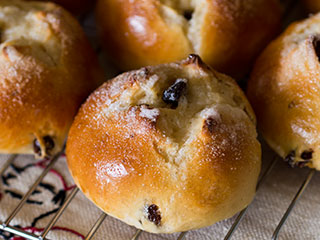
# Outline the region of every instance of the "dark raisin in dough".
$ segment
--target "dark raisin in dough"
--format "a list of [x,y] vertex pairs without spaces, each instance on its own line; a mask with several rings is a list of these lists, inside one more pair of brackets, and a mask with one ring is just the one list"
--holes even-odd
[[33,143],[33,147],[34,153],[38,155],[39,156],[41,156],[41,147],[39,142],[38,139],[34,139]]
[[[55,144],[53,140],[50,136],[45,136],[44,135],[43,140],[45,147],[45,152],[46,154],[50,154],[50,151],[54,148]],[[42,152],[41,154],[41,146],[38,140],[39,139],[35,139],[33,142],[33,149],[36,154],[40,156],[41,156]]]
[[302,168],[306,166],[309,161],[300,161],[295,164],[300,168]]
[[167,89],[163,92],[162,99],[165,103],[170,104],[172,108],[177,108],[179,99],[181,96],[187,85],[186,82],[187,82],[186,79],[178,78],[173,85],[172,85]]
[[43,138],[45,145],[46,150],[51,150],[53,149],[55,145],[53,140],[50,136],[47,136],[43,137]]
[[284,160],[292,167],[296,166],[295,165],[294,161],[295,157],[295,151],[293,150],[289,152],[287,156],[286,156]]
[[303,152],[302,151],[301,158],[305,160],[309,160],[312,159],[313,150],[307,150]]
[[153,204],[149,206],[147,210],[148,214],[148,220],[152,222],[156,225],[159,226],[161,222],[161,217],[158,206],[154,204]]
[[193,11],[191,10],[187,10],[183,12],[183,15],[185,19],[189,21],[190,20],[191,20],[193,13]]

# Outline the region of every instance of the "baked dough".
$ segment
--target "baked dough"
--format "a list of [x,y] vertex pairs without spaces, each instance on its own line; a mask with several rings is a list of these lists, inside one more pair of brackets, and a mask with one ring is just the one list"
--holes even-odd
[[103,76],[95,55],[88,42],[78,22],[67,12],[53,3],[29,2],[14,0],[0,0],[0,29],[1,33],[0,56],[0,153],[35,153],[42,157],[54,154],[61,149],[74,116],[81,104],[93,89],[97,87],[103,80]]
[[260,52],[280,30],[281,8],[278,0],[240,0],[236,1],[224,0],[146,0],[142,1],[134,0],[99,0],[96,7],[97,25],[100,31],[102,45],[107,49],[120,69],[125,70],[135,69],[148,65],[152,65],[180,60],[185,58],[191,53],[198,53],[204,61],[219,71],[235,77],[241,77],[249,71],[254,60]]
[[210,225],[220,220],[230,217],[248,205],[253,198],[261,163],[261,152],[255,128],[255,116],[242,91],[231,78],[212,70],[202,62],[198,56],[193,55],[181,62],[148,67],[122,74],[112,80],[108,81],[92,93],[77,115],[69,133],[66,152],[69,169],[76,183],[86,196],[105,212],[129,224],[146,231],[157,233],[167,233],[190,230]]
[[277,39],[271,43],[258,59],[250,80],[248,86],[248,95],[249,99],[252,104],[257,115],[259,127],[265,139],[272,148],[292,166],[307,166],[320,170],[320,87],[319,83],[320,77],[320,66],[319,62],[320,52],[320,13],[305,20],[291,24],[285,32]]

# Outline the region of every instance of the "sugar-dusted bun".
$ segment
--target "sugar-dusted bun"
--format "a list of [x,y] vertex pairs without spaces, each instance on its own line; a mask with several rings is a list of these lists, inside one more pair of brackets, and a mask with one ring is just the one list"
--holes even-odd
[[198,228],[210,225],[222,219],[230,217],[250,203],[254,196],[257,179],[260,169],[260,145],[256,139],[255,116],[243,93],[232,79],[209,68],[195,55],[191,55],[188,59],[181,62],[148,67],[122,74],[104,84],[93,93],[81,108],[70,130],[66,150],[69,168],[76,183],[86,196],[105,212],[131,225],[150,232],[161,233],[168,233]]
[[152,65],[180,60],[186,57],[191,53],[197,53],[208,64],[220,71],[237,77],[247,73],[254,59],[278,31],[280,21],[281,11],[278,0],[241,0],[237,1],[223,0],[147,0],[143,1],[131,0],[98,0],[96,9],[97,21],[103,45],[113,57],[119,67],[124,70],[139,68],[148,65]]
[[320,66],[319,62],[320,54],[320,13],[310,18],[300,22],[293,23],[280,37],[270,44],[260,57],[257,62],[248,85],[248,96],[253,106],[258,118],[258,124],[266,140],[275,151],[293,166],[308,166],[320,170],[320,84]]
[[15,0],[0,0],[0,25],[1,33],[0,56],[0,153],[35,153],[40,156],[51,155],[60,150],[73,119],[80,105],[93,89],[101,82],[103,77],[95,56],[80,26],[72,16],[60,7],[52,3],[26,2]]

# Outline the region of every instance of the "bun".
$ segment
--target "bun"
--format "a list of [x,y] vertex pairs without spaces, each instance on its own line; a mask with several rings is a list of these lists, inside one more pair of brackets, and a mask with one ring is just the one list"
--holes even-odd
[[294,23],[277,39],[269,45],[259,58],[253,71],[248,87],[248,96],[253,106],[258,118],[258,124],[263,135],[270,146],[292,166],[307,166],[320,170],[320,140],[319,136],[320,132],[320,114],[319,110],[320,106],[320,88],[319,84],[320,74],[320,67],[319,63],[320,51],[320,14],[302,21]]
[[164,1],[154,0],[137,1],[127,0],[98,0],[96,9],[97,23],[101,37],[102,44],[112,56],[118,67],[124,70],[134,69],[148,65],[155,65],[184,59],[191,53],[198,53],[205,62],[217,70],[236,77],[241,77],[248,72],[255,58],[280,29],[281,9],[278,0],[242,0],[238,1],[222,0],[177,1],[169,0]]
[[169,233],[204,227],[231,216],[248,205],[253,198],[261,163],[261,154],[260,145],[256,139],[255,116],[243,93],[232,79],[209,68],[195,55],[191,55],[188,59],[181,62],[148,67],[122,74],[104,84],[93,93],[81,108],[70,130],[66,150],[69,169],[76,183],[86,196],[105,212],[129,224],[146,231],[157,233]]
[[35,153],[42,157],[53,154],[60,151],[74,116],[82,102],[97,85],[101,83],[103,76],[93,52],[80,26],[72,16],[60,7],[52,3],[26,2],[14,0],[0,0],[0,9],[1,42],[0,49],[0,153]]

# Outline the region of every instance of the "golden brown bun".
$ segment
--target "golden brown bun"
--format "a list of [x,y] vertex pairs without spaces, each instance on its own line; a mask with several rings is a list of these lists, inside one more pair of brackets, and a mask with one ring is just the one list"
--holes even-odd
[[309,12],[315,13],[319,11],[320,11],[320,0],[303,0],[305,4],[306,8]]
[[[124,70],[134,69],[148,65],[153,65],[180,60],[186,57],[191,53],[198,53],[205,62],[220,71],[236,77],[242,76],[247,73],[254,59],[279,30],[281,11],[278,0],[242,0],[238,1],[222,0],[183,0],[179,1],[167,0],[147,0],[143,1],[129,0],[98,0],[96,9],[97,21],[103,45],[113,57],[119,67]],[[194,12],[190,21],[184,18],[184,14],[189,15]]]
[[80,105],[89,93],[102,81],[103,77],[95,56],[80,26],[72,16],[60,7],[52,3],[28,2],[13,0],[0,0],[0,9],[1,42],[0,49],[0,153],[31,153],[35,152],[41,156],[53,154],[60,150],[72,121]]
[[181,62],[148,67],[125,73],[105,83],[92,94],[81,108],[70,130],[66,150],[69,168],[76,183],[86,196],[105,212],[131,225],[150,232],[161,233],[168,233],[198,228],[210,225],[222,219],[230,217],[250,203],[254,195],[257,179],[260,169],[260,145],[256,139],[255,116],[244,94],[231,78],[210,69],[196,55],[191,55],[188,59]]
[[294,23],[277,39],[269,45],[259,58],[257,62],[248,85],[248,96],[253,106],[258,118],[258,124],[266,140],[273,149],[293,166],[308,166],[320,170],[320,87],[319,83],[320,79],[320,66],[319,61],[320,51],[320,14],[316,15],[303,21]]
[[78,15],[89,11],[94,4],[96,0],[27,0],[30,1],[41,1],[46,2],[50,1],[60,5],[68,10],[74,14]]

